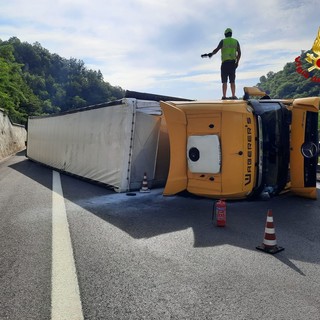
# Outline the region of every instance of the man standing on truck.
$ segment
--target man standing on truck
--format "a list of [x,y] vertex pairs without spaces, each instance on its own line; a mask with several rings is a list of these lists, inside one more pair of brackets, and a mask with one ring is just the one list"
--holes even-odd
[[240,60],[241,54],[240,46],[238,41],[232,37],[232,29],[228,28],[225,31],[225,39],[221,40],[216,49],[215,49],[210,53],[201,55],[202,58],[207,57],[211,58],[214,55],[221,49],[221,57],[222,61],[221,68],[222,92],[223,93],[222,100],[226,100],[227,84],[228,77],[229,79],[232,96],[231,99],[237,99],[235,93],[236,89],[235,85],[236,69],[238,66]]

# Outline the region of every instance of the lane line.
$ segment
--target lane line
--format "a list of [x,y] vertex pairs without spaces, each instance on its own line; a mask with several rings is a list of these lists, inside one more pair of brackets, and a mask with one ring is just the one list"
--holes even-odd
[[84,320],[79,288],[70,234],[62,188],[61,183],[60,174],[53,170],[52,185],[52,282],[51,305],[51,320]]

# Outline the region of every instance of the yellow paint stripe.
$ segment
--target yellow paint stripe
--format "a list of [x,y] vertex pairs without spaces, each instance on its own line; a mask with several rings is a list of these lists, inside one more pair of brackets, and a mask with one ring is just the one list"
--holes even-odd
[[72,246],[67,218],[64,198],[61,183],[59,172],[53,171],[52,194],[52,284],[51,307],[51,320],[84,320],[83,315],[78,282]]

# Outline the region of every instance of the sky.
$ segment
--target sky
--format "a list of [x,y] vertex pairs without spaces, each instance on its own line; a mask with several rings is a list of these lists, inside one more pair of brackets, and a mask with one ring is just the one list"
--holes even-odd
[[[295,58],[301,54],[301,50],[310,50],[317,35],[320,24],[320,2],[316,0],[270,0],[266,1],[246,0],[86,0],[13,0],[7,1],[1,0],[0,19],[0,39],[4,41],[14,37],[31,44],[38,42],[49,51],[67,59],[72,58],[82,60],[87,68],[102,72],[104,80],[123,89],[200,100],[221,99],[220,67],[221,63],[220,52],[211,58],[201,58],[201,54],[211,52],[224,37],[224,30],[229,27],[233,29],[233,35],[240,43],[242,54],[237,72],[236,85],[238,98],[243,95],[243,87],[256,85],[261,77],[271,71],[276,72],[282,69],[287,62],[294,62]],[[227,96],[232,94],[228,88]]]

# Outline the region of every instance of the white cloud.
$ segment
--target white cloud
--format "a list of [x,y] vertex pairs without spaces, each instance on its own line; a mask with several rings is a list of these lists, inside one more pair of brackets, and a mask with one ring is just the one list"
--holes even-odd
[[319,5],[317,0],[295,1],[293,6],[290,0],[273,0],[258,2],[251,0],[240,1],[204,0],[191,1],[187,0],[106,0],[56,0],[53,4],[47,0],[11,0],[2,4],[0,15],[1,39],[6,40],[13,36],[30,43],[40,42],[43,47],[66,58],[72,57],[83,60],[89,68],[101,70],[106,81],[130,90],[137,90],[188,97],[191,93],[194,98],[218,98],[221,94],[219,54],[208,61],[201,59],[199,54],[213,50],[223,36],[223,32],[226,27],[233,28],[235,36],[241,44],[242,56],[237,76],[238,87],[246,81],[251,84],[258,83],[260,77],[270,71],[279,71],[287,61],[293,61],[302,49],[311,48],[319,26]]

